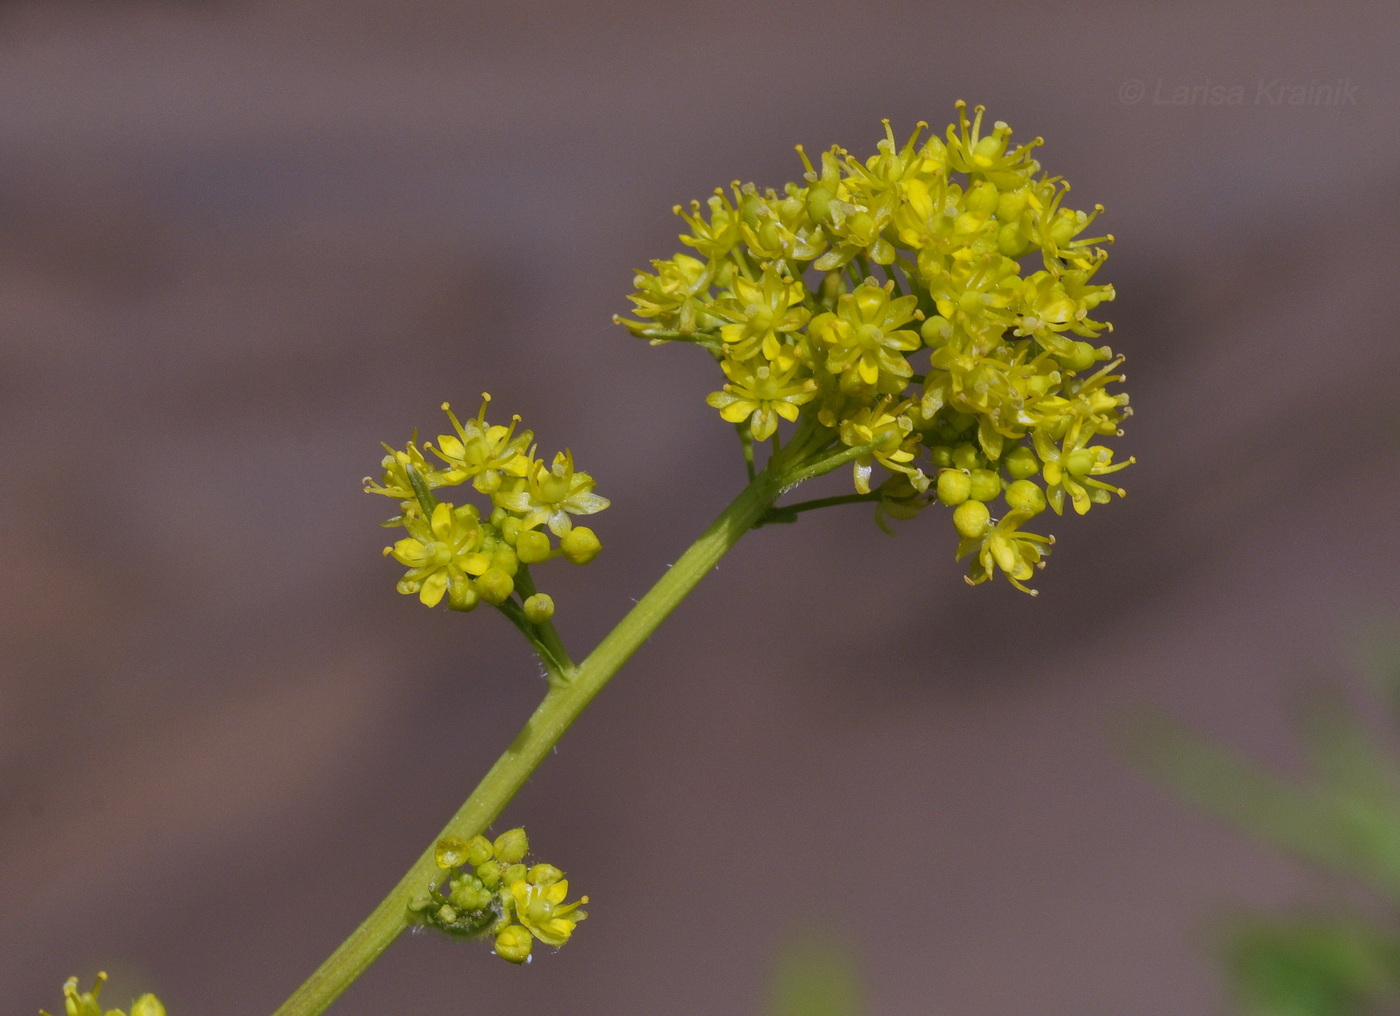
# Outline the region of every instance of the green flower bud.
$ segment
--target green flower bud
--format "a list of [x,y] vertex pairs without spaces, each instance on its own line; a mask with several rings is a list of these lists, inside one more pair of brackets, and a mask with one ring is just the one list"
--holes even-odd
[[1091,449],[1081,448],[1072,452],[1063,459],[1064,468],[1074,476],[1085,476],[1090,472],[1096,461],[1095,454]]
[[953,517],[954,526],[960,536],[966,539],[977,539],[984,535],[990,526],[990,512],[984,502],[969,500],[960,505],[954,510]]
[[934,466],[938,468],[950,468],[953,464],[951,447],[944,445],[935,445],[930,448],[931,458]]
[[945,505],[952,506],[960,505],[967,500],[970,495],[972,484],[969,474],[960,470],[952,469],[945,469],[940,472],[937,480],[936,493],[938,500]]
[[998,249],[1001,254],[1012,259],[1017,259],[1025,255],[1031,247],[1030,238],[1022,223],[1012,222],[1002,226],[998,232]]
[[1033,450],[1029,446],[1021,445],[1013,449],[1003,457],[1002,463],[1006,470],[1013,480],[1025,479],[1035,475],[1039,470],[1040,464]]
[[494,605],[498,605],[508,599],[514,590],[513,578],[504,571],[494,566],[486,571],[476,582],[476,587],[481,598]]
[[527,870],[525,865],[521,863],[517,863],[509,866],[503,874],[503,880],[506,885],[512,885],[517,882],[524,882],[527,878]]
[[550,620],[554,614],[555,608],[554,602],[548,594],[536,593],[525,600],[524,607],[524,612],[528,620],[537,625],[542,624]]
[[529,957],[532,948],[533,940],[530,932],[521,925],[512,924],[500,931],[495,940],[495,951],[498,956],[512,963],[524,963]]
[[980,217],[989,217],[998,208],[999,200],[999,194],[995,186],[984,181],[970,188],[965,197],[966,205],[969,211]]
[[492,557],[492,566],[499,569],[512,578],[517,574],[519,566],[518,558],[515,552],[510,546],[503,544],[497,548]]
[[1029,201],[1028,193],[1024,190],[1016,190],[1003,193],[999,197],[996,214],[999,220],[1006,223],[1012,223],[1019,218],[1025,210]]
[[441,924],[449,925],[455,922],[457,918],[457,912],[450,904],[443,904],[436,913],[436,918]]
[[467,863],[469,846],[468,842],[458,837],[450,836],[437,841],[435,852],[435,859],[438,867],[445,869],[460,867]]
[[463,580],[451,579],[448,585],[448,604],[450,609],[468,613],[473,610],[479,605],[480,597],[476,590],[470,582]]
[[468,841],[466,849],[466,862],[473,867],[479,866],[492,859],[494,855],[494,849],[490,840],[479,834],[474,836]]
[[1090,343],[1083,341],[1077,341],[1072,344],[1070,353],[1057,357],[1067,370],[1078,371],[1085,370],[1092,366],[1097,359],[1097,351]]
[[500,865],[494,861],[487,861],[477,866],[475,870],[476,877],[489,889],[494,889],[500,885],[502,878]]
[[555,866],[543,863],[537,864],[530,868],[527,874],[527,881],[534,885],[545,886],[555,884],[563,878],[563,872]]
[[561,538],[560,547],[565,557],[571,562],[578,565],[587,564],[595,558],[601,549],[601,543],[594,532],[587,527],[575,526]]
[[454,883],[449,899],[454,906],[466,911],[481,910],[490,904],[494,894],[474,878],[464,877]]
[[971,442],[961,442],[953,448],[952,453],[953,465],[957,468],[969,471],[981,465],[981,457],[976,445]]
[[1017,479],[1006,487],[1005,500],[1010,509],[1037,514],[1045,510],[1047,503],[1044,491],[1030,479]]
[[1000,476],[992,470],[986,469],[973,469],[970,475],[970,498],[984,502],[992,500],[1001,493],[1002,483]]
[[539,563],[548,559],[551,553],[551,548],[549,538],[547,534],[538,530],[528,530],[518,534],[515,544],[515,550],[518,560],[522,563],[528,565]]
[[949,321],[941,316],[935,315],[927,318],[923,323],[920,329],[920,333],[926,345],[935,348],[946,343],[952,337],[952,327]]
[[504,832],[497,837],[494,844],[495,855],[498,860],[507,864],[515,864],[521,862],[528,852],[529,848],[527,837],[524,828],[514,828]]
[[154,994],[147,993],[138,998],[132,1005],[129,1016],[166,1016],[166,1009]]

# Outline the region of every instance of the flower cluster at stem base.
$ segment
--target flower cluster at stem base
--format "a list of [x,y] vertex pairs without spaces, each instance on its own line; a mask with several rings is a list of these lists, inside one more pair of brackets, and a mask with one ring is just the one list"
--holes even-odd
[[737,183],[677,212],[688,228],[679,241],[694,251],[657,261],[634,277],[633,318],[616,320],[653,344],[687,341],[714,356],[726,381],[705,400],[728,422],[738,425],[751,462],[751,444],[773,438],[775,455],[796,445],[817,455],[859,447],[853,466],[856,492],[878,498],[877,518],[908,519],[936,501],[952,509],[960,557],[971,557],[968,580],[975,585],[1001,573],[1021,590],[1049,552],[1050,539],[1019,529],[1047,507],[1061,515],[1067,503],[1079,515],[1124,493],[1107,477],[1128,465],[1103,444],[1130,414],[1128,395],[1112,391],[1122,359],[1100,342],[1111,326],[1091,316],[1115,295],[1111,285],[1094,282],[1112,235],[1083,236],[1103,208],[1072,210],[1067,182],[1042,172],[1034,154],[1042,139],[1014,146],[1006,123],[984,132],[983,111],[958,104],[956,123],[921,140],[924,123],[901,145],[888,124],[875,154],[862,160],[835,146],[815,166],[798,146],[807,173],[780,191]]
[[468,840],[450,836],[437,842],[436,863],[444,871],[443,882],[431,887],[409,907],[419,923],[458,937],[493,940],[495,954],[517,965],[529,961],[535,939],[556,948],[564,945],[587,913],[579,908],[590,900],[585,896],[572,903],[566,902],[569,886],[561,869],[546,863],[526,864],[529,846],[524,828],[508,830],[492,841],[479,834]]

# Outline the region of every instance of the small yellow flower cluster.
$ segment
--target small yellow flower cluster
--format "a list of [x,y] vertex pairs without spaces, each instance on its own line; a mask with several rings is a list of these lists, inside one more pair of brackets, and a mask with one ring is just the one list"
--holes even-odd
[[[383,552],[409,568],[397,589],[431,607],[444,600],[455,610],[471,611],[483,600],[498,607],[520,591],[525,618],[538,625],[551,619],[555,606],[548,595],[521,588],[519,568],[561,556],[576,564],[587,564],[602,548],[592,529],[573,525],[570,515],[590,515],[608,507],[610,501],[594,493],[591,475],[575,470],[571,452],[560,452],[549,462],[536,458],[532,432],[518,429],[519,416],[507,427],[486,423],[487,394],[478,415],[463,422],[443,403],[454,432],[419,446],[414,439],[402,451],[386,446],[382,480],[365,479],[365,491],[399,500],[401,513],[385,524],[405,527],[408,535]],[[472,504],[455,505],[438,499],[438,490],[468,483],[491,503],[488,515]],[[424,452],[431,453],[442,465],[433,464]]]
[[496,954],[513,963],[524,963],[529,959],[534,938],[556,948],[564,945],[587,914],[579,908],[588,902],[588,896],[567,904],[568,882],[558,867],[542,863],[526,866],[529,843],[523,827],[505,831],[492,842],[479,834],[468,840],[448,836],[436,846],[436,862],[447,874],[441,886],[433,886],[412,908],[422,923],[456,936],[493,939]]
[[[107,978],[106,972],[99,972],[92,990],[88,992],[79,992],[77,977],[69,978],[63,989],[66,1016],[128,1016],[119,1009],[102,1010],[99,1000],[100,991]],[[147,993],[135,1000],[130,1007],[130,1016],[165,1016],[166,1010],[155,995]],[[41,1016],[50,1016],[44,1010],[40,1010]]]
[[[635,276],[634,320],[617,320],[653,344],[687,340],[711,351],[728,381],[706,401],[754,442],[774,437],[781,419],[799,424],[793,439],[815,448],[869,448],[854,463],[855,489],[870,495],[875,464],[888,474],[875,488],[883,514],[906,519],[935,499],[954,507],[960,555],[973,557],[967,580],[981,583],[1000,569],[1021,590],[1048,550],[1048,538],[1020,532],[1020,525],[1047,506],[1062,514],[1066,498],[1079,514],[1123,491],[1100,478],[1125,466],[1098,439],[1121,433],[1129,396],[1108,391],[1121,359],[1095,340],[1111,327],[1089,315],[1115,291],[1092,280],[1108,254],[1098,245],[1112,236],[1082,237],[1097,215],[1064,206],[1069,184],[1042,173],[1031,153],[1042,141],[1014,147],[1004,122],[984,134],[981,106],[970,123],[960,102],[957,123],[920,143],[923,123],[901,147],[888,126],[876,154],[863,162],[838,147],[823,153],[819,170],[798,147],[807,170],[802,184],[788,183],[781,193],[745,184],[676,210],[690,228],[680,239],[698,255],[678,254]],[[986,505],[1003,495],[1008,511],[995,521]]]

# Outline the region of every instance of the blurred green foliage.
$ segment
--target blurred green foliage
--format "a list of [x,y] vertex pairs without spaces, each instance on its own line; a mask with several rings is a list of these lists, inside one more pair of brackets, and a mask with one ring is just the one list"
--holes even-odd
[[1158,714],[1134,722],[1129,752],[1146,769],[1190,800],[1258,839],[1328,872],[1342,875],[1359,884],[1367,900],[1334,905],[1311,913],[1240,915],[1220,928],[1219,949],[1239,1011],[1247,1016],[1363,1016],[1400,1011],[1400,754],[1396,748],[1400,725],[1400,639],[1374,633],[1358,640],[1355,659],[1386,719],[1374,730],[1362,711],[1351,708],[1336,685],[1315,684],[1297,705],[1294,726],[1306,767],[1301,779],[1287,779]]
[[782,947],[777,960],[769,1009],[770,1016],[861,1016],[859,977],[852,953],[827,935],[815,930],[796,935]]

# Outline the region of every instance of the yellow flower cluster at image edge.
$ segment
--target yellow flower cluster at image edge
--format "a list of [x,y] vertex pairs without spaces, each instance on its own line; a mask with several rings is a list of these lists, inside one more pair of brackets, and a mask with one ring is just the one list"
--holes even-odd
[[515,964],[529,961],[534,939],[556,948],[564,945],[587,914],[579,908],[589,900],[586,896],[574,902],[566,902],[569,887],[562,871],[549,863],[525,864],[530,849],[524,828],[514,828],[503,833],[493,842],[478,834],[469,840],[449,836],[438,842],[435,854],[438,867],[445,872],[443,884],[433,887],[411,906],[421,923],[456,936],[493,939],[496,954]]
[[[100,972],[90,992],[79,992],[78,979],[74,977],[68,979],[63,988],[65,1016],[128,1016],[118,1009],[103,1010],[99,1001],[100,990],[107,977],[106,972]],[[166,1010],[156,996],[148,993],[141,996],[131,1004],[129,1016],[166,1016]],[[41,1016],[50,1016],[46,1011],[40,1010]]]
[[1082,237],[1097,215],[1066,206],[1067,182],[1042,173],[1032,153],[1042,140],[1014,147],[1004,122],[983,134],[981,107],[970,123],[960,102],[957,123],[921,142],[923,123],[901,147],[888,127],[875,155],[863,161],[832,147],[815,167],[798,147],[808,172],[781,192],[739,184],[678,212],[690,229],[679,240],[695,252],[658,261],[635,277],[634,320],[617,319],[634,334],[658,343],[687,340],[711,351],[726,380],[706,401],[756,442],[775,437],[781,420],[797,424],[791,439],[834,448],[874,446],[854,462],[855,491],[878,498],[880,517],[910,518],[935,500],[953,509],[959,557],[971,557],[968,581],[977,585],[999,572],[1024,591],[1053,541],[1020,528],[1047,507],[1061,514],[1067,501],[1079,515],[1124,492],[1105,478],[1134,460],[1117,462],[1102,438],[1119,435],[1129,396],[1111,391],[1121,359],[1097,341],[1111,327],[1091,316],[1114,288],[1094,282],[1112,236]]
[[[403,527],[408,534],[383,552],[408,568],[397,589],[431,607],[445,600],[455,610],[470,611],[483,601],[499,606],[516,593],[520,568],[561,556],[576,564],[588,564],[602,547],[592,529],[573,525],[571,516],[590,515],[606,508],[610,501],[594,493],[592,476],[575,469],[571,452],[565,450],[548,462],[537,457],[531,431],[518,429],[518,416],[507,426],[491,425],[484,419],[490,396],[485,394],[479,414],[463,423],[443,404],[454,431],[420,447],[414,439],[401,451],[387,446],[381,481],[365,478],[365,490],[400,501],[400,514],[384,524]],[[524,615],[538,625],[553,616],[554,603],[547,594],[531,592],[522,597]],[[473,503],[458,505],[438,499],[440,490],[467,484],[490,502],[485,514]]]

